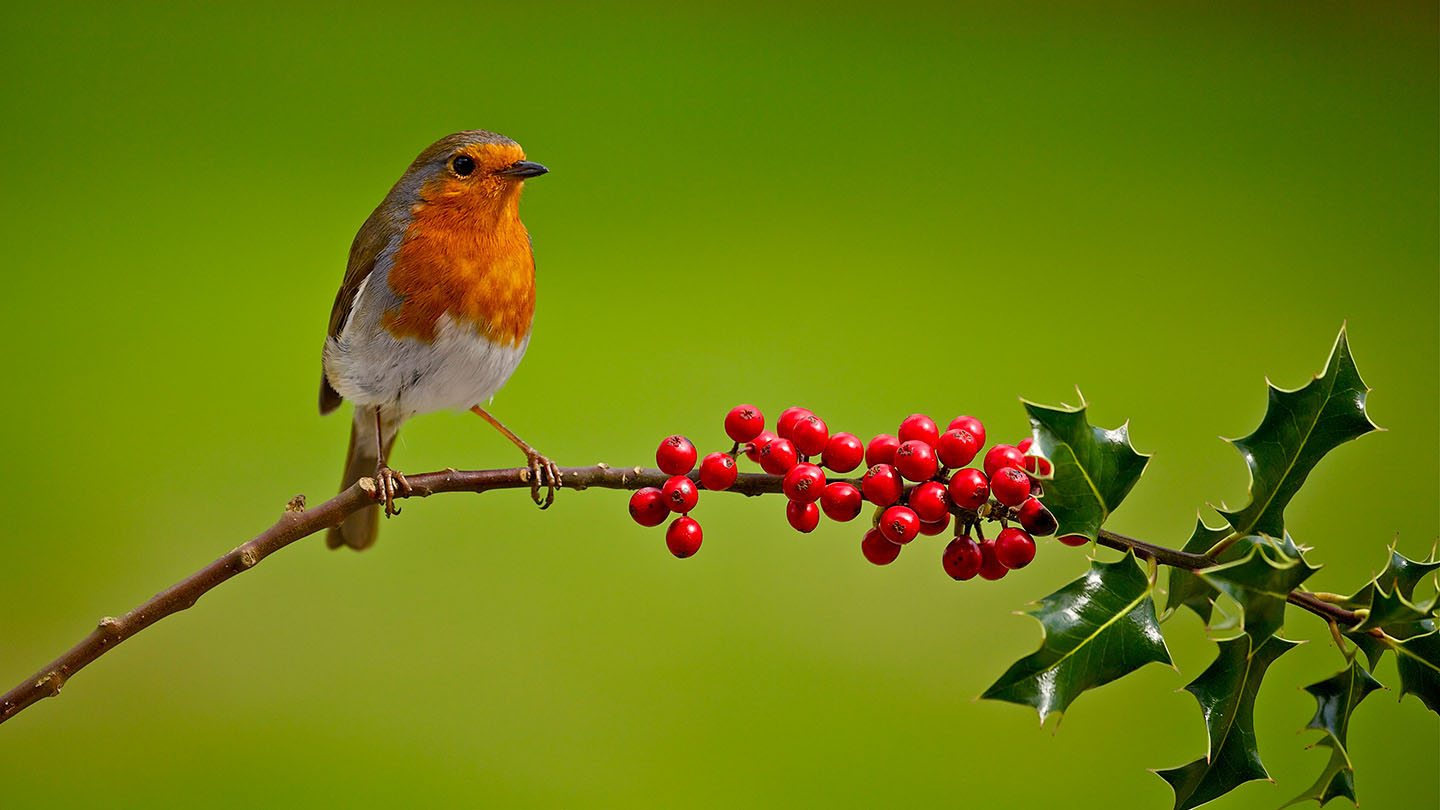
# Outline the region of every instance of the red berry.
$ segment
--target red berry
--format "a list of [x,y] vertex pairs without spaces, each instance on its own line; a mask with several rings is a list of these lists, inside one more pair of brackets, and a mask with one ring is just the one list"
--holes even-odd
[[711,490],[726,490],[736,482],[738,475],[738,470],[734,459],[726,453],[714,452],[706,456],[700,465],[699,480],[702,487]]
[[919,440],[910,440],[902,443],[896,451],[893,464],[904,478],[914,481],[924,481],[934,477],[938,470],[938,464],[932,445]]
[[1018,506],[1030,497],[1030,477],[1017,467],[1007,466],[998,470],[990,479],[991,491],[996,500],[1007,506]]
[[825,484],[825,475],[818,466],[810,463],[798,463],[785,474],[782,484],[782,491],[789,500],[804,503],[813,503],[819,499]]
[[660,489],[652,487],[644,487],[633,493],[629,501],[629,511],[633,520],[640,525],[650,527],[656,526],[665,521],[671,514]]
[[949,528],[951,515],[947,512],[939,522],[926,522],[922,521],[919,525],[919,534],[926,536],[936,536],[941,534]]
[[871,467],[862,477],[861,488],[865,498],[878,506],[888,506],[898,501],[903,491],[903,483],[899,474],[893,466],[886,464],[878,464]]
[[764,428],[764,418],[762,412],[753,405],[743,404],[735,407],[726,416],[724,422],[724,428],[727,435],[735,442],[742,443],[754,440]]
[[766,431],[762,430],[751,442],[745,451],[746,456],[752,461],[759,463],[761,451],[767,444],[777,438],[776,434],[771,431]]
[[672,554],[677,558],[684,559],[689,557],[696,553],[702,544],[703,533],[698,522],[691,517],[681,517],[674,520],[667,529],[666,536],[666,544]]
[[789,501],[786,507],[786,513],[787,519],[791,526],[799,532],[806,533],[812,532],[818,525],[820,517],[820,509],[814,502],[805,502]]
[[997,559],[993,543],[988,541],[979,544],[982,557],[982,563],[978,572],[980,578],[992,581],[1002,579],[1010,570]]
[[896,505],[888,508],[881,516],[879,529],[887,540],[902,545],[908,543],[917,536],[919,529],[919,520],[914,511],[906,506]]
[[992,479],[1000,468],[1008,466],[1019,468],[1023,468],[1024,456],[1018,449],[1010,445],[1001,444],[993,447],[986,453],[983,464],[986,475]]
[[832,435],[823,451],[822,461],[825,466],[836,472],[843,473],[852,471],[860,465],[864,457],[864,446],[857,437],[852,434],[843,432]]
[[1058,538],[1059,542],[1067,546],[1076,547],[1083,546],[1091,542],[1091,539],[1083,535],[1075,534],[1069,534]]
[[948,491],[951,501],[959,507],[970,510],[977,509],[988,500],[990,493],[989,483],[984,474],[978,470],[971,468],[957,470],[949,480]]
[[986,432],[984,426],[979,420],[972,416],[965,415],[957,417],[950,422],[947,429],[962,429],[972,434],[977,441],[979,447],[983,447],[986,439]]
[[1036,548],[1033,538],[1021,529],[1010,527],[1002,530],[993,541],[996,559],[1007,568],[1013,570],[1024,568],[1034,559]]
[[942,565],[946,573],[955,580],[962,581],[972,579],[981,569],[983,560],[980,546],[970,537],[957,537],[947,545],[942,556]]
[[935,481],[927,481],[914,487],[910,493],[908,503],[923,523],[935,523],[945,519],[949,513],[949,501],[946,491],[945,485]]
[[1039,500],[1032,497],[1021,504],[1018,514],[1018,520],[1028,533],[1034,536],[1047,536],[1055,532],[1058,527],[1055,517]]
[[764,471],[773,475],[782,475],[789,471],[799,460],[793,444],[790,440],[782,438],[776,438],[767,443],[760,451],[759,462]]
[[697,452],[693,444],[684,436],[672,435],[662,441],[656,452],[656,458],[658,467],[668,475],[684,475],[689,473],[694,467],[697,457]]
[[871,439],[865,453],[865,462],[867,466],[873,466],[877,464],[889,464],[893,463],[895,453],[901,443],[897,437],[886,434],[880,434]]
[[672,512],[681,513],[687,513],[693,509],[698,502],[698,491],[694,484],[687,476],[678,475],[670,478],[666,481],[661,490],[664,501]]
[[855,519],[861,512],[863,505],[863,498],[859,489],[850,483],[837,481],[826,485],[821,494],[820,505],[826,516],[841,523]]
[[940,462],[951,468],[960,468],[969,464],[979,451],[980,444],[976,437],[967,430],[957,428],[949,430],[941,436],[935,449]]
[[862,552],[868,561],[878,566],[888,565],[897,558],[901,550],[901,546],[891,542],[884,537],[879,530],[873,529],[865,534],[861,544]]
[[829,432],[827,424],[812,414],[802,417],[793,427],[791,433],[791,439],[799,453],[808,456],[820,455],[826,448],[829,438]]
[[793,406],[783,411],[776,424],[776,431],[779,437],[793,440],[793,430],[796,424],[804,417],[813,415],[810,410],[797,406]]
[[938,441],[939,431],[934,421],[928,416],[921,414],[912,414],[902,421],[898,433],[898,438],[902,443],[914,440],[922,441],[933,446]]
[[1028,437],[1016,443],[1016,448],[1021,451],[1022,454],[1029,454],[1031,448],[1034,442],[1033,438]]

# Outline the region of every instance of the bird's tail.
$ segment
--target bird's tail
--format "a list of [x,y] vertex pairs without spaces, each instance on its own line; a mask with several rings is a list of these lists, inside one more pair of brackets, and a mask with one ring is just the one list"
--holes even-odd
[[[388,458],[398,431],[398,425],[387,427],[383,446],[378,448],[373,409],[357,407],[351,433],[350,442],[340,489],[344,491],[362,477],[374,476],[381,458]],[[347,517],[340,526],[328,529],[325,542],[331,550],[346,546],[358,551],[367,549],[376,542],[381,509],[377,505],[368,505]]]

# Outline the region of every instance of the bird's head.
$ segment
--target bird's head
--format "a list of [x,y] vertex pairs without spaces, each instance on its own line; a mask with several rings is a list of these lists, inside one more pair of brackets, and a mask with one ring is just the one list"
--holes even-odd
[[419,155],[394,189],[408,205],[432,205],[474,214],[514,212],[525,180],[548,172],[546,166],[526,160],[525,151],[514,141],[502,135],[482,130],[473,130],[453,134],[434,143]]

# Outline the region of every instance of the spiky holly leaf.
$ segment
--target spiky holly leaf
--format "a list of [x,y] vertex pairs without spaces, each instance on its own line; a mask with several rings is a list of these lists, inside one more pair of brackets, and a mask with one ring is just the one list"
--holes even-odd
[[1389,549],[1390,557],[1384,570],[1353,595],[1345,599],[1341,604],[1350,609],[1369,608],[1376,588],[1387,589],[1402,596],[1407,600],[1414,600],[1414,590],[1425,577],[1440,568],[1440,559],[1430,559],[1423,561],[1414,560],[1399,553],[1393,546]]
[[1132,488],[1143,472],[1149,457],[1135,451],[1129,440],[1127,424],[1110,430],[1090,426],[1083,406],[1075,409],[1049,407],[1026,401],[1024,405],[1030,418],[1034,440],[1032,452],[1049,460],[1053,468],[1052,476],[1044,484],[1044,503],[1057,519],[1059,535],[1082,535],[1093,540],[1103,524]]
[[1325,768],[1313,785],[1290,802],[1286,806],[1309,800],[1318,801],[1322,805],[1339,796],[1344,796],[1356,803],[1353,767],[1349,758],[1346,739],[1350,716],[1361,701],[1373,691],[1383,686],[1353,659],[1349,667],[1324,680],[1304,688],[1317,699],[1317,709],[1307,728],[1324,732],[1324,736],[1316,745],[1330,747],[1331,754]]
[[1440,561],[1416,561],[1401,555],[1392,548],[1390,559],[1384,571],[1355,593],[1338,602],[1342,607],[1367,613],[1364,622],[1344,632],[1365,654],[1373,670],[1386,650],[1392,649],[1384,641],[1384,637],[1372,634],[1370,630],[1379,630],[1389,637],[1402,640],[1431,633],[1436,630],[1437,601],[1433,599],[1418,605],[1411,601],[1415,588],[1424,577],[1440,567]]
[[1425,577],[1440,569],[1440,559],[1433,558],[1423,561],[1412,560],[1391,547],[1390,558],[1384,571],[1374,579],[1374,583],[1382,587],[1388,587],[1401,595],[1407,600],[1414,600],[1414,590]]
[[1325,768],[1312,786],[1281,807],[1286,807],[1312,800],[1317,801],[1323,806],[1333,799],[1344,796],[1359,807],[1355,795],[1353,767],[1346,753],[1333,745],[1332,741],[1327,737],[1316,745],[1331,747],[1330,756]]
[[1405,640],[1385,638],[1383,643],[1395,651],[1397,668],[1400,679],[1400,695],[1414,694],[1431,710],[1440,715],[1440,633],[1432,633]]
[[1063,712],[1080,693],[1117,679],[1150,662],[1172,663],[1156,618],[1151,583],[1131,554],[1113,563],[1092,562],[1088,574],[1041,600],[1031,614],[1041,622],[1044,633],[1040,649],[1014,663],[981,697],[1033,706],[1043,721],[1050,712]]
[[1273,635],[1254,647],[1248,635],[1220,642],[1217,658],[1204,672],[1185,688],[1197,697],[1206,722],[1208,738],[1208,756],[1180,767],[1156,772],[1175,792],[1175,810],[1188,810],[1219,797],[1248,781],[1269,777],[1259,757],[1254,726],[1254,703],[1266,670],[1278,657],[1299,644]]
[[1259,427],[1251,435],[1231,442],[1245,458],[1251,477],[1251,503],[1237,511],[1219,510],[1237,533],[1281,537],[1284,533],[1283,511],[1323,455],[1342,443],[1377,429],[1364,409],[1367,389],[1354,363],[1343,327],[1322,374],[1302,388],[1287,391],[1268,383],[1269,400],[1267,412]]
[[1257,643],[1279,631],[1283,623],[1288,594],[1316,571],[1318,567],[1311,566],[1301,557],[1287,557],[1269,552],[1264,538],[1246,538],[1252,547],[1241,559],[1203,571],[1200,576],[1208,583],[1232,598],[1243,610],[1242,627]]
[[[1167,610],[1172,611],[1182,605],[1194,611],[1207,626],[1213,618],[1214,600],[1219,594],[1218,589],[1193,572],[1180,568],[1172,568],[1168,580]],[[1210,528],[1197,516],[1196,525],[1189,540],[1183,545],[1182,550],[1191,553],[1202,554],[1230,533],[1228,528]]]
[[1373,589],[1371,601],[1364,620],[1353,628],[1350,632],[1361,633],[1378,628],[1390,636],[1402,639],[1425,634],[1434,630],[1433,622],[1427,610],[1415,605],[1401,595],[1398,590],[1387,593],[1378,586]]
[[[1222,591],[1204,579],[1200,573],[1177,568],[1171,570],[1169,578],[1169,597],[1166,609],[1172,611],[1181,605],[1191,608],[1212,630],[1226,629],[1233,624],[1238,624],[1239,616],[1227,621],[1224,626],[1213,625],[1214,600]],[[1252,536],[1240,538],[1217,556],[1217,563],[1222,565],[1239,561],[1258,547],[1271,559],[1280,564],[1288,560],[1302,560],[1305,548],[1298,546],[1288,534],[1280,540],[1261,536]],[[1182,550],[1199,555],[1230,534],[1229,528],[1214,528],[1207,526],[1198,517],[1196,527]]]

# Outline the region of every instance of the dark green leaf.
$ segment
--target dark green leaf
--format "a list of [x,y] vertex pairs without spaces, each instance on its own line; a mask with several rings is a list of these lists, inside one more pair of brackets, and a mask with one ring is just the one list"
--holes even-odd
[[[1240,616],[1229,618],[1221,625],[1212,625],[1214,600],[1222,592],[1215,585],[1207,581],[1200,573],[1177,568],[1170,571],[1169,582],[1170,591],[1167,609],[1172,610],[1181,605],[1192,608],[1213,631],[1239,625]],[[1242,560],[1255,549],[1262,549],[1264,554],[1277,565],[1285,565],[1293,561],[1303,561],[1304,548],[1299,547],[1288,534],[1280,540],[1262,536],[1247,536],[1239,539],[1218,555],[1217,562],[1222,565]],[[1182,550],[1200,554],[1231,533],[1228,528],[1210,528],[1197,518],[1196,528]]]
[[1384,687],[1356,661],[1352,661],[1349,667],[1322,681],[1309,685],[1304,689],[1318,700],[1316,714],[1307,725],[1307,729],[1319,730],[1330,734],[1342,747],[1347,745],[1347,734],[1350,715],[1362,700],[1373,691]]
[[1254,703],[1266,670],[1281,655],[1299,643],[1273,636],[1253,648],[1249,635],[1220,643],[1217,658],[1202,674],[1186,687],[1198,700],[1206,723],[1209,742],[1207,757],[1177,768],[1157,772],[1175,791],[1175,810],[1187,810],[1219,797],[1245,782],[1269,777],[1258,755],[1253,717]]
[[1231,442],[1243,454],[1251,475],[1251,502],[1241,510],[1221,512],[1237,533],[1281,537],[1284,533],[1283,511],[1314,467],[1327,452],[1342,443],[1377,429],[1364,410],[1367,389],[1354,363],[1342,328],[1323,373],[1304,387],[1289,391],[1269,385],[1268,410],[1259,427],[1251,435]]
[[1313,785],[1288,804],[1294,804],[1309,800],[1315,800],[1323,804],[1341,795],[1356,802],[1353,768],[1347,750],[1347,733],[1350,716],[1361,701],[1373,691],[1383,687],[1356,661],[1352,661],[1349,667],[1322,681],[1305,687],[1306,691],[1316,698],[1318,709],[1306,728],[1324,732],[1324,736],[1316,745],[1329,747],[1331,752],[1327,765]]
[[1340,603],[1345,607],[1352,609],[1370,608],[1375,588],[1387,589],[1413,602],[1415,587],[1429,574],[1440,568],[1440,560],[1416,561],[1401,554],[1392,547],[1390,551],[1390,557],[1385,569],[1357,592]]
[[[1197,614],[1206,625],[1210,624],[1213,614],[1214,600],[1220,591],[1193,572],[1180,568],[1172,568],[1169,573],[1168,582],[1167,610],[1173,610],[1182,605],[1189,608]],[[1196,525],[1189,540],[1182,547],[1183,551],[1202,554],[1230,533],[1228,528],[1213,528],[1206,526],[1202,519],[1197,516]]]
[[1433,633],[1404,640],[1385,639],[1383,643],[1395,651],[1397,668],[1400,678],[1400,695],[1414,694],[1431,710],[1440,715],[1440,633]]
[[1051,712],[1063,712],[1083,691],[1109,683],[1150,662],[1172,662],[1156,619],[1150,581],[1130,554],[1113,564],[1093,561],[1086,575],[1040,601],[1031,614],[1042,623],[1044,635],[1040,649],[1013,664],[981,697],[1033,706],[1043,720]]
[[1343,796],[1358,805],[1355,794],[1353,768],[1346,753],[1337,748],[1328,738],[1317,744],[1331,748],[1330,757],[1325,768],[1312,786],[1283,806],[1289,806],[1311,800],[1317,801],[1323,806],[1333,799]]
[[1406,639],[1435,632],[1435,600],[1423,605],[1412,604],[1414,590],[1421,581],[1440,567],[1440,560],[1417,561],[1400,554],[1392,547],[1385,569],[1355,593],[1339,601],[1340,606],[1367,614],[1365,620],[1356,628],[1347,629],[1344,634],[1364,652],[1372,669],[1377,666],[1384,653],[1391,648],[1382,637],[1371,634],[1369,630],[1377,628],[1394,639]]
[[1202,571],[1201,578],[1235,600],[1243,608],[1242,624],[1245,631],[1258,643],[1279,631],[1283,623],[1288,594],[1317,570],[1302,559],[1280,556],[1280,562],[1274,561],[1262,538],[1248,538],[1252,547],[1241,559]]
[[1384,571],[1374,580],[1377,585],[1390,588],[1405,599],[1413,601],[1415,588],[1425,577],[1440,568],[1440,560],[1434,559],[1419,561],[1411,559],[1401,554],[1392,547],[1390,551],[1390,559]]
[[1353,628],[1352,632],[1360,633],[1377,628],[1395,638],[1403,639],[1430,632],[1435,629],[1426,612],[1405,599],[1397,590],[1387,593],[1378,586],[1372,589],[1372,596],[1365,619],[1358,625]]
[[1126,424],[1112,430],[1093,427],[1088,423],[1084,407],[1073,409],[1056,408],[1025,402],[1035,442],[1034,450],[1052,462],[1053,474],[1044,487],[1044,503],[1058,520],[1058,535],[1077,534],[1094,539],[1102,525],[1132,488],[1144,470],[1149,457],[1138,453],[1131,447]]
[[[1364,653],[1372,669],[1377,666],[1385,651],[1393,648],[1386,642],[1390,639],[1403,640],[1432,633],[1436,631],[1435,605],[1433,601],[1423,606],[1417,606],[1402,595],[1401,589],[1408,587],[1412,595],[1414,586],[1424,573],[1411,579],[1393,575],[1397,568],[1392,551],[1392,561],[1385,571],[1354,594],[1340,601],[1341,607],[1366,613],[1361,623],[1344,631],[1344,635],[1356,644]],[[1388,593],[1381,584],[1388,581],[1393,587]],[[1379,630],[1385,636],[1376,636],[1371,630]],[[1401,557],[1403,562],[1413,562]]]

